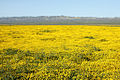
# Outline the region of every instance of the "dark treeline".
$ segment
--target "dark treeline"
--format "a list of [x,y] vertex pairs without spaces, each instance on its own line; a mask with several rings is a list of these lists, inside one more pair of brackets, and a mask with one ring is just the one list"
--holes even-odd
[[2,17],[0,18],[0,22],[1,26],[2,24],[6,25],[4,24],[8,25],[6,24],[11,25],[106,25],[104,24],[113,25],[120,25],[120,19],[119,17],[109,18],[105,18],[89,17],[77,17],[61,16],[40,16],[36,17]]

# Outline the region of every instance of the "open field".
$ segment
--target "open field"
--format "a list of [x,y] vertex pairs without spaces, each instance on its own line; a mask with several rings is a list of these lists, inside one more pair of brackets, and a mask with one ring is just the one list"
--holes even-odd
[[89,80],[93,79],[100,80],[120,80],[120,27],[113,26],[113,25],[98,26],[76,25],[25,25],[11,25],[13,26],[5,25],[1,25],[0,28],[0,79],[12,80],[17,79],[17,80],[26,79],[32,79],[30,80],[36,79],[43,80],[41,79],[54,80],[62,80],[60,79],[67,80],[79,80],[77,79],[85,80]]

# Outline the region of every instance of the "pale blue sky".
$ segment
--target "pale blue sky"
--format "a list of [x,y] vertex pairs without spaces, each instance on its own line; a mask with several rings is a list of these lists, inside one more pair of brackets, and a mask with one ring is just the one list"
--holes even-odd
[[0,17],[4,17],[19,16],[58,16],[62,15],[67,16],[71,16],[88,17],[120,17],[120,0],[0,0]]

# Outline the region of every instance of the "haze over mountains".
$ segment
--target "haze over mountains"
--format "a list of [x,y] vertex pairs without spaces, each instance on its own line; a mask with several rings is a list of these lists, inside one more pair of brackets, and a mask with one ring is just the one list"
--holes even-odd
[[102,24],[102,25],[106,24],[110,25],[108,24],[113,25],[120,25],[120,18],[118,17],[110,18],[106,18],[90,17],[78,17],[62,16],[45,16],[31,17],[27,16],[29,17],[2,17],[1,16],[0,21],[1,26],[2,24],[15,25],[98,25],[96,24],[100,25]]

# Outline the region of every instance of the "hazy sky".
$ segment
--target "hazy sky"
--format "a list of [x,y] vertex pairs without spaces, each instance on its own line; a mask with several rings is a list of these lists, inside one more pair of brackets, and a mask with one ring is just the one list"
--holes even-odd
[[5,17],[9,16],[7,17],[16,16],[58,16],[62,15],[67,16],[71,16],[88,17],[120,17],[120,0],[0,0],[0,17]]

